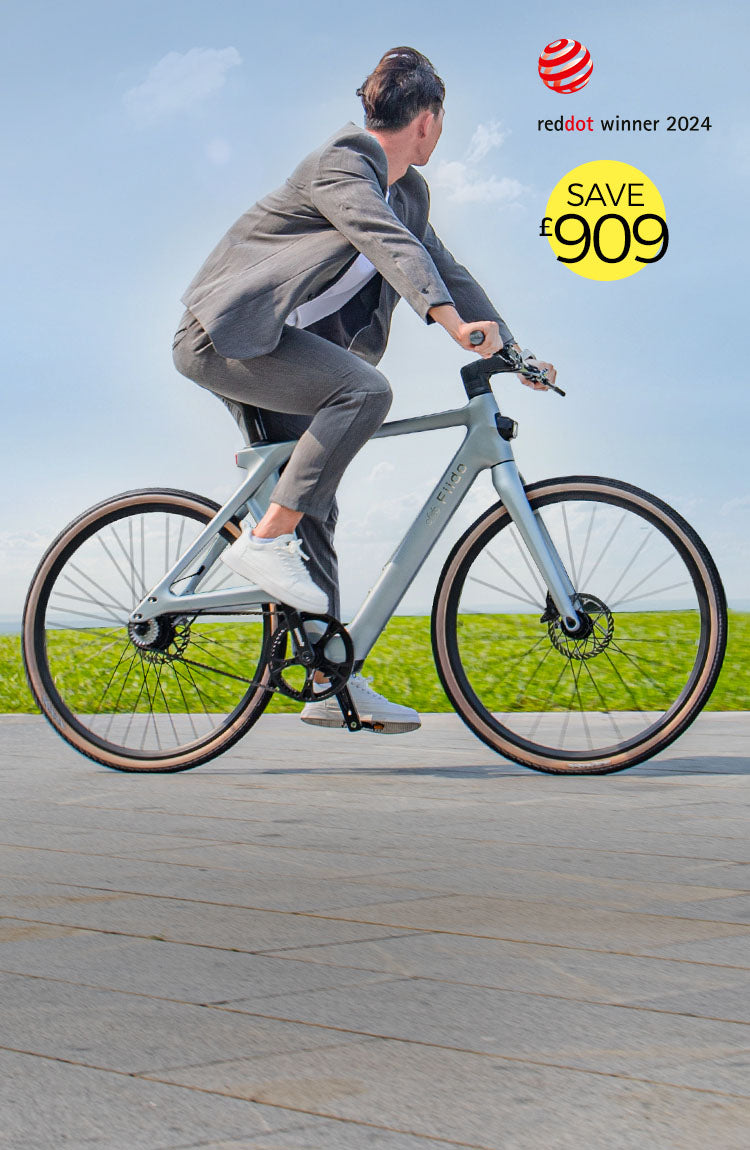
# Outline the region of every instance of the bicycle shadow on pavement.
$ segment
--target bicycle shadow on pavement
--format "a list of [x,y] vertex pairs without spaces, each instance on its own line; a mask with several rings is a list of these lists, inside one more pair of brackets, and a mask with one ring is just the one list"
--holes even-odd
[[632,774],[637,773],[643,776],[647,774],[685,777],[692,775],[750,775],[750,757],[742,755],[717,755],[707,754],[688,756],[681,758],[648,761],[628,770],[623,774]]
[[[565,779],[589,780],[606,779],[612,782],[629,778],[661,778],[701,776],[750,776],[750,757],[708,754],[661,760],[655,759],[614,773],[586,775],[562,772],[558,773],[536,771],[499,758],[497,764],[480,764],[468,762],[464,765],[448,764],[444,765],[434,764],[396,766],[379,763],[330,765],[312,765],[264,766],[256,764],[249,767],[249,773],[287,777],[307,775],[350,778],[364,775],[368,777],[415,777],[493,779],[500,777],[507,778],[545,779],[551,784]],[[239,769],[247,771],[248,765],[241,762],[241,755],[231,756]],[[201,774],[212,773],[211,767],[200,767]]]

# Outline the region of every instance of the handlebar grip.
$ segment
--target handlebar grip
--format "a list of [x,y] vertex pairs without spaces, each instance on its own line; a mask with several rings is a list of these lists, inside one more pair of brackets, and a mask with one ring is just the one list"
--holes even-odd
[[469,337],[469,341],[473,346],[477,346],[481,345],[484,341],[485,336],[483,332],[479,330],[474,330],[476,331],[471,332]]

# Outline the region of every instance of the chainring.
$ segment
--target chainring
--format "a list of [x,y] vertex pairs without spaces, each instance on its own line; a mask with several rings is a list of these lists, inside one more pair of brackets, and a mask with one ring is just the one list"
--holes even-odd
[[[301,612],[289,612],[279,609],[279,621],[271,641],[268,662],[269,680],[272,688],[297,701],[322,701],[338,693],[347,683],[352,673],[354,661],[354,647],[349,633],[340,621],[330,615]],[[346,655],[340,663],[325,656],[326,648],[334,639],[341,639]],[[301,625],[309,621],[324,623],[325,631],[318,637],[311,636],[306,631],[301,635]],[[305,673],[304,685],[296,687],[286,678],[291,668],[302,668]],[[318,670],[328,678],[330,685],[324,690],[313,690],[314,674]],[[287,653],[290,644],[292,653],[290,658]]]

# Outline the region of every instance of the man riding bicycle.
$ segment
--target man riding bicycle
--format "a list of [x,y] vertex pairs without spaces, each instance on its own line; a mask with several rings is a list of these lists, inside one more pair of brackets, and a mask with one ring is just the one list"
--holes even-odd
[[[240,216],[209,256],[181,299],[186,308],[174,340],[173,355],[178,371],[224,400],[248,438],[298,441],[260,522],[221,555],[226,565],[280,602],[312,613],[340,615],[337,562],[333,542],[337,511],[335,493],[347,464],[385,420],[392,398],[389,382],[376,367],[385,350],[393,310],[402,296],[426,323],[439,323],[463,349],[488,357],[515,339],[479,284],[443,245],[428,222],[429,190],[417,168],[427,163],[441,134],[445,86],[426,57],[414,49],[401,46],[386,53],[358,91],[365,111],[364,129],[350,121],[300,162],[285,183]],[[357,672],[347,684],[360,716],[390,734],[419,728],[418,712],[379,696]],[[344,727],[341,709],[334,698],[306,704],[301,719],[316,726]],[[479,349],[468,338],[478,329],[485,336]],[[554,367],[540,363],[554,384]]]

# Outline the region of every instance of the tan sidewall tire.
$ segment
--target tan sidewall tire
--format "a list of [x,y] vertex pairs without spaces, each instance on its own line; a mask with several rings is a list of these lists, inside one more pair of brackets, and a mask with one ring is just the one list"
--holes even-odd
[[[27,678],[32,694],[46,718],[67,742],[85,756],[108,767],[126,771],[150,772],[171,772],[193,768],[217,756],[234,744],[258,719],[270,700],[270,694],[258,691],[233,721],[210,741],[190,751],[152,760],[142,759],[108,750],[91,741],[62,714],[45,687],[36,649],[36,616],[47,579],[61,555],[75,539],[98,521],[123,509],[158,503],[173,505],[176,510],[189,511],[208,522],[219,508],[218,504],[199,495],[182,491],[154,489],[124,493],[94,506],[77,518],[57,537],[43,557],[31,582],[25,605],[22,632],[22,651]],[[240,533],[240,525],[230,520],[225,529],[236,538]],[[266,682],[268,672],[265,668],[261,681]]]
[[669,528],[668,536],[677,538],[695,564],[707,594],[709,617],[709,639],[700,674],[687,696],[665,724],[635,748],[617,753],[572,761],[523,748],[506,738],[477,711],[466,697],[453,667],[448,641],[448,612],[451,589],[466,555],[488,528],[509,517],[502,503],[491,508],[469,528],[455,546],[442,571],[433,605],[432,626],[433,651],[439,676],[451,702],[462,719],[482,741],[507,758],[534,769],[556,773],[607,773],[624,769],[652,756],[670,743],[687,728],[705,704],[719,674],[726,643],[726,603],[720,578],[705,546],[693,530],[672,508],[647,493],[620,481],[581,476],[543,481],[526,488],[532,505],[556,492],[575,497],[576,493],[595,491],[640,508]]

